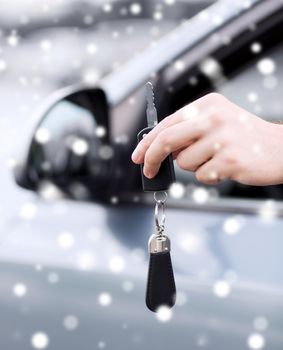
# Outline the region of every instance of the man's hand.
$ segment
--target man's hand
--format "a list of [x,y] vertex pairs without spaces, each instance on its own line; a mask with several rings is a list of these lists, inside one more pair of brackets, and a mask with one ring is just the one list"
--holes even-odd
[[137,164],[144,163],[144,173],[149,179],[156,175],[163,160],[172,152],[177,165],[182,169],[194,172],[198,181],[208,184],[215,184],[226,178],[250,185],[269,185],[283,183],[283,125],[268,122],[246,111],[234,104],[218,93],[210,93],[177,111],[163,120],[140,141],[132,155],[132,161]]

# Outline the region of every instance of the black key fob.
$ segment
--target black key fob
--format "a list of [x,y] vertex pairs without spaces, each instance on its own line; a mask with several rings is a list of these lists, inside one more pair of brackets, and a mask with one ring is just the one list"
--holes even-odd
[[[144,164],[140,164],[141,175],[142,181],[143,191],[147,192],[152,191],[163,191],[168,189],[172,183],[176,181],[174,167],[172,154],[168,155],[162,163],[158,172],[155,177],[150,179],[146,177],[143,173],[143,168]],[[143,136],[150,132],[154,127],[146,127],[138,133],[137,138],[138,142],[142,141]]]
[[149,241],[149,250],[150,256],[147,281],[146,296],[146,304],[149,310],[156,312],[160,306],[165,306],[170,308],[174,306],[176,299],[176,289],[173,270],[170,253],[170,241],[167,235],[163,234],[159,235],[153,234]]

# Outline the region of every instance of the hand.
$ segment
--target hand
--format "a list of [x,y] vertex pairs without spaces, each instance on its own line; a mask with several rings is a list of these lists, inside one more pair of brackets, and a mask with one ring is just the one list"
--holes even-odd
[[268,122],[250,113],[236,105],[218,93],[210,93],[177,111],[164,119],[140,141],[132,155],[132,161],[137,164],[144,163],[144,173],[149,179],[156,175],[163,160],[171,153],[178,166],[182,169],[195,172],[198,181],[208,184],[215,184],[224,179],[231,179],[247,185],[269,185],[283,183],[283,125]]

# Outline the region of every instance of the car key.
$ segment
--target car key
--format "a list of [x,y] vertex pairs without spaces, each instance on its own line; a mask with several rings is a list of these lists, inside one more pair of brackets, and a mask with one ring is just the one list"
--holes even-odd
[[[169,237],[164,232],[165,215],[164,210],[164,204],[168,194],[164,191],[165,198],[162,200],[156,198],[156,193],[153,195],[156,202],[155,211],[155,216],[156,232],[151,235],[148,244],[148,250],[150,255],[149,262],[147,283],[146,292],[146,304],[149,309],[154,312],[158,312],[160,307],[166,306],[170,308],[174,306],[176,299],[176,289],[173,270],[170,253],[171,247],[171,243]],[[161,219],[159,217],[161,211]]]
[[[175,182],[175,176],[172,153],[166,157],[162,163],[158,172],[155,177],[150,179],[146,177],[143,173],[143,168],[144,164],[140,164],[140,166],[142,181],[143,191],[147,192],[150,191],[163,191],[168,189],[173,182]],[[158,122],[157,117],[157,113],[154,102],[154,97],[153,86],[149,81],[146,85],[146,89],[147,107],[146,111],[147,119],[148,126],[139,132],[137,136],[138,142],[140,142],[144,136],[152,130],[156,126]]]
[[[175,175],[172,155],[170,154],[162,163],[156,176],[149,180],[143,173],[143,163],[140,166],[142,180],[143,192],[154,191],[154,199],[156,203],[155,208],[155,233],[151,235],[148,242],[149,262],[147,282],[145,301],[148,309],[157,313],[160,306],[172,307],[175,303],[176,297],[176,289],[170,253],[171,247],[170,238],[164,233],[165,213],[165,202],[167,198],[167,193],[165,192],[175,180]],[[138,142],[158,124],[157,113],[154,103],[154,96],[152,84],[149,81],[146,85],[147,108],[146,111],[148,126],[137,134]],[[163,200],[157,198],[157,194],[165,194]],[[161,212],[161,219],[159,217]]]

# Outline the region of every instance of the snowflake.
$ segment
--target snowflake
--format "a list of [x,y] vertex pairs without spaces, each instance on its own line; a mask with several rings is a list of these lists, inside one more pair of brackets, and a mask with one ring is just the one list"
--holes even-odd
[[115,273],[118,273],[122,271],[125,267],[125,263],[124,259],[120,256],[115,256],[110,259],[109,264],[110,270]]
[[78,328],[79,324],[79,321],[77,317],[73,315],[67,315],[63,320],[63,326],[64,326],[66,330],[72,331]]
[[34,348],[39,349],[43,349],[47,347],[49,343],[49,338],[46,333],[42,332],[38,332],[34,334],[33,335],[31,338],[31,344]]
[[233,235],[237,233],[241,228],[243,225],[244,221],[244,217],[239,215],[235,215],[226,219],[223,224],[223,231],[229,235]]
[[47,278],[49,283],[54,284],[58,283],[60,279],[59,275],[57,273],[53,272],[49,273]]
[[220,298],[224,298],[228,296],[230,294],[231,290],[230,286],[227,281],[222,280],[218,280],[220,281],[216,281],[213,287],[214,294],[218,297]]
[[265,346],[265,339],[261,334],[257,333],[252,333],[248,338],[247,343],[250,349],[257,350],[263,349]]
[[260,73],[264,75],[269,75],[274,73],[276,68],[276,64],[275,64],[274,60],[273,60],[269,58],[265,58],[261,60],[257,63],[257,68]]
[[13,292],[16,297],[21,298],[26,295],[27,291],[27,288],[25,284],[21,283],[16,283],[18,284],[15,284],[13,288]]
[[0,72],[6,70],[7,68],[7,64],[5,60],[1,59],[0,60]]
[[184,196],[185,192],[185,187],[182,183],[178,182],[176,182],[172,184],[169,189],[169,195],[174,198],[182,198]]
[[156,317],[158,321],[163,322],[167,322],[171,320],[173,312],[172,311],[168,306],[162,305],[156,311]]
[[142,8],[141,4],[137,3],[132,3],[134,4],[131,4],[130,8],[130,12],[134,15],[138,15],[142,12]]
[[101,306],[109,306],[112,302],[112,298],[110,294],[105,292],[101,293],[98,297],[98,301]]

